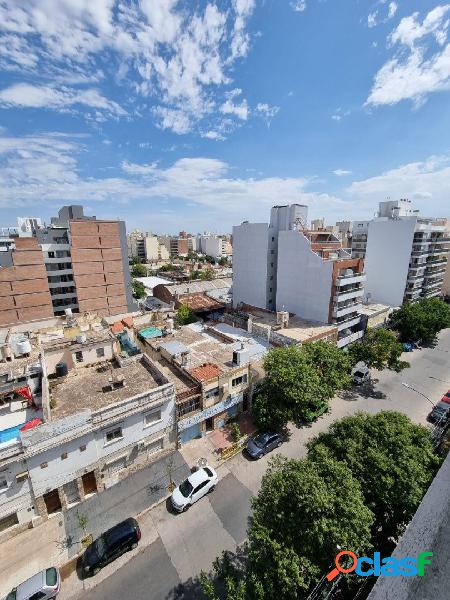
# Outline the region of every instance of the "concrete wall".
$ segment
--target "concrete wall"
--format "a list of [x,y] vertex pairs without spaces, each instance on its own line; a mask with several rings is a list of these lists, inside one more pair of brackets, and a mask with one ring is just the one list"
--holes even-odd
[[[61,362],[66,363],[69,369],[86,367],[87,366],[112,359],[114,355],[114,342],[112,341],[109,343],[99,342],[98,344],[73,348],[69,347],[52,350],[47,350],[45,353],[45,361],[48,374],[54,374],[55,370],[56,364]],[[75,356],[75,352],[79,350],[83,352],[83,362],[77,362]],[[96,352],[97,348],[104,348],[104,357],[98,357]]]
[[27,523],[37,514],[33,508],[33,500],[29,478],[27,477],[18,482],[16,479],[16,474],[27,472],[27,466],[22,454],[21,454],[7,462],[2,463],[0,476],[7,478],[8,488],[0,490],[0,519],[16,513],[19,524]]
[[203,242],[204,252],[206,255],[211,256],[216,259],[222,257],[223,251],[223,242],[222,238],[212,236],[203,238]]
[[280,231],[278,245],[278,264],[276,310],[288,310],[302,318],[325,323],[329,322],[329,310],[332,279],[333,262],[322,260],[317,254],[312,251],[308,240],[303,235],[296,231]]
[[266,223],[244,223],[239,226],[233,227],[233,304],[234,308],[241,302],[262,308],[267,308],[267,281],[268,259],[268,227]]
[[416,217],[400,219],[373,220],[369,223],[366,256],[365,261],[365,270],[366,274],[365,291],[371,302],[386,304],[393,307],[402,305],[405,291],[416,221]]

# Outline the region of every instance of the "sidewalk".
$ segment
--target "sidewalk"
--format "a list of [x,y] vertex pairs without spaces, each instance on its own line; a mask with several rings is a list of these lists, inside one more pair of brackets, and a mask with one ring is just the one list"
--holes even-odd
[[[78,556],[81,548],[80,540],[87,534],[92,534],[93,539],[126,517],[138,515],[160,501],[168,495],[169,476],[167,465],[169,457],[173,457],[172,479],[177,485],[190,474],[190,467],[186,462],[180,452],[174,452],[135,472],[111,487],[66,511],[52,516],[40,526],[26,531],[1,544],[0,561],[0,598],[6,595],[14,586],[43,569],[53,565],[60,567]],[[79,527],[79,519],[81,515],[87,517],[86,533]],[[144,518],[143,522],[147,537],[151,537],[149,526]],[[63,589],[70,590],[70,596],[75,593],[70,585],[64,584]]]

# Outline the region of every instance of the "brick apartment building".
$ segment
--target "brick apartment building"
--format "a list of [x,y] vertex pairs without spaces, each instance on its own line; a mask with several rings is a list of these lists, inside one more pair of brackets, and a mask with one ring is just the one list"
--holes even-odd
[[59,212],[58,217],[52,219],[49,226],[37,228],[28,234],[33,237],[14,237],[8,250],[0,252],[0,327],[33,321],[54,316],[62,316],[67,308],[75,312],[97,312],[103,315],[112,315],[127,312],[135,308],[131,288],[125,225],[124,221],[108,221],[98,220],[94,217],[84,217],[82,206],[65,206]]

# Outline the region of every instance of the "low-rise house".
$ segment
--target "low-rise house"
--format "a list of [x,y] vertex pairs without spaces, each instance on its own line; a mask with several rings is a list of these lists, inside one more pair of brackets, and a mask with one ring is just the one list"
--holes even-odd
[[[55,328],[33,333],[28,339],[29,356],[15,357],[1,366],[3,401],[0,412],[0,493],[3,497],[0,506],[0,529],[6,537],[67,508],[125,477],[129,472],[175,448],[175,387],[158,367],[130,341],[126,346],[108,329],[95,322],[92,329],[71,326],[61,320],[62,329]],[[11,375],[13,365],[17,378]],[[19,430],[25,422],[27,430]]]

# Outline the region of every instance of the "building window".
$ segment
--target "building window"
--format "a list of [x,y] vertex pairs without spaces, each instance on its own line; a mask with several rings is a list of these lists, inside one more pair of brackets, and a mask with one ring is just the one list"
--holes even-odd
[[64,460],[68,458],[68,454],[69,453],[65,452],[61,454],[61,460]]
[[17,513],[14,513],[0,519],[0,531],[3,531],[19,523],[17,515]]
[[192,412],[200,409],[200,398],[191,398],[184,402],[177,405],[177,414],[179,418],[183,416]]
[[247,374],[245,374],[243,375],[233,379],[232,382],[232,387],[235,387],[243,384],[248,382],[247,381],[248,377]]
[[105,443],[107,444],[123,438],[122,430],[121,426],[107,432],[105,436]]
[[16,474],[16,482],[19,483],[20,483],[28,479],[28,471],[24,471]]
[[151,442],[146,445],[147,454],[149,455],[159,451],[163,449],[163,439],[158,439],[158,440]]
[[8,483],[7,479],[3,476],[0,476],[0,491],[2,491],[8,488]]
[[86,445],[81,445],[79,448],[80,452],[82,452],[86,451]]
[[269,292],[272,292],[273,290],[273,289],[271,286],[269,289]]
[[97,358],[101,358],[105,356],[105,349],[102,347],[96,349],[96,354]]
[[55,252],[51,251],[49,251],[48,254],[48,258],[55,258]]
[[272,237],[272,242],[276,241],[275,240],[275,237]]
[[80,363],[84,361],[83,356],[83,352],[81,351],[77,351],[76,353],[75,351],[75,356],[76,362],[78,362]]
[[207,399],[219,396],[219,388],[217,387],[206,391],[205,396]]
[[40,468],[43,469],[48,467],[48,462],[44,462],[40,464]]
[[161,409],[158,410],[150,413],[149,413],[144,416],[144,427],[147,427],[155,424],[156,423],[161,421],[162,417],[161,413]]

